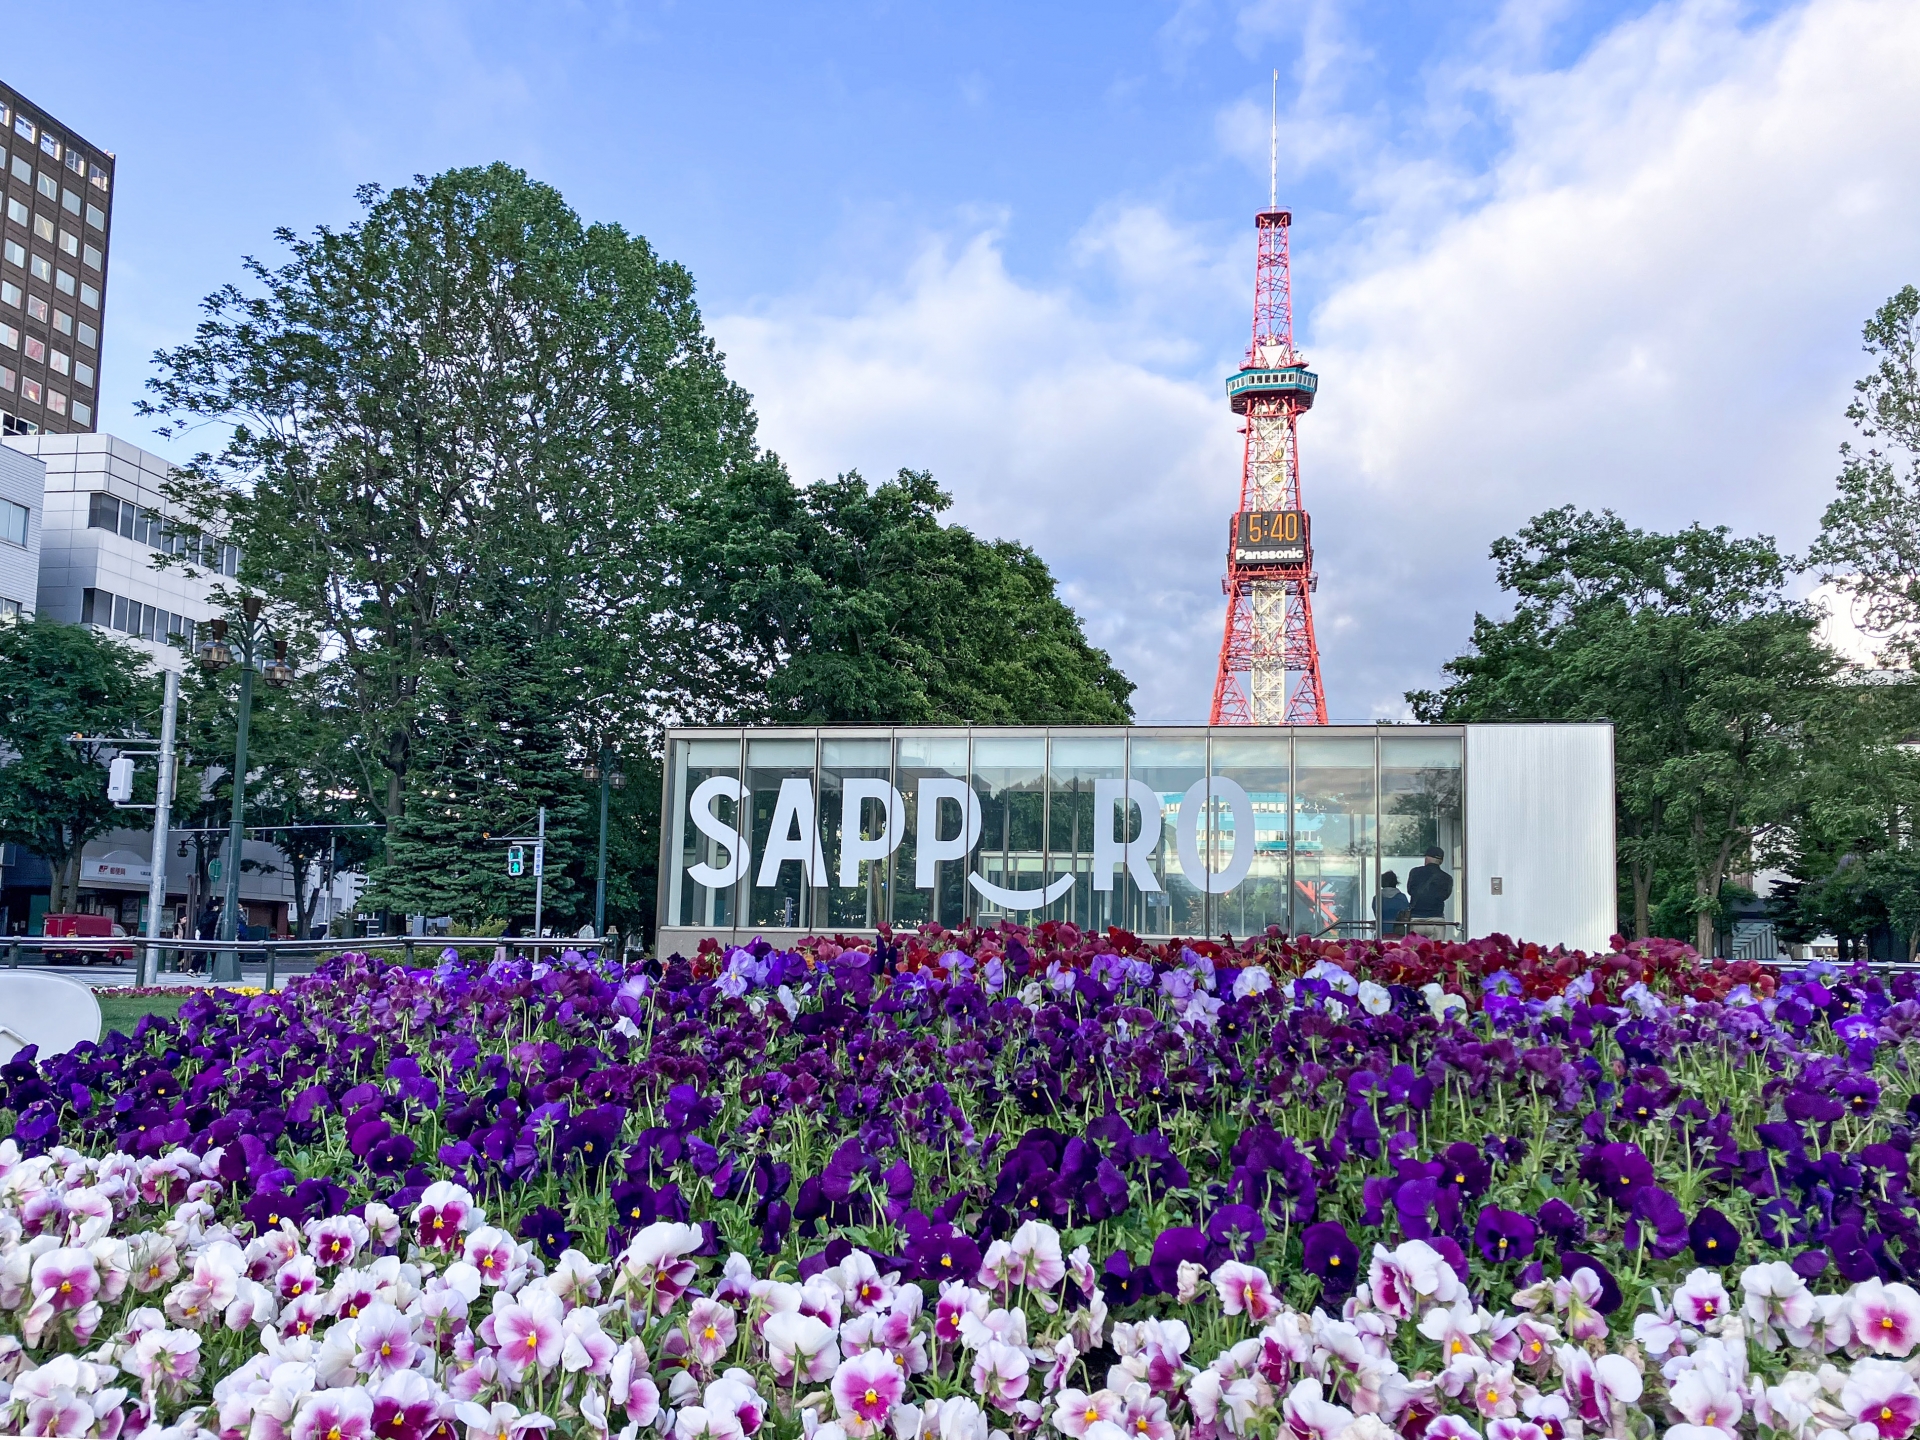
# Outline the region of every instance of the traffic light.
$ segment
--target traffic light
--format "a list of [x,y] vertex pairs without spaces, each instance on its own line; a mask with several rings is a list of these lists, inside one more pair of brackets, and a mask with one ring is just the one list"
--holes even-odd
[[507,872],[510,877],[520,877],[524,872],[524,848],[518,844],[509,846],[507,853]]
[[134,759],[127,756],[113,758],[109,766],[107,797],[114,805],[130,802],[133,791]]

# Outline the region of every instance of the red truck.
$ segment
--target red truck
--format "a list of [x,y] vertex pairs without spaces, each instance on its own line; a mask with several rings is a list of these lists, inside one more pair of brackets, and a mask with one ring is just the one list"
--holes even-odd
[[[58,913],[43,916],[43,935],[48,938],[103,939],[125,936],[125,930],[108,916]],[[118,964],[131,964],[134,957],[133,946],[90,947],[68,950],[45,949],[43,955],[44,962],[89,965],[100,958]]]

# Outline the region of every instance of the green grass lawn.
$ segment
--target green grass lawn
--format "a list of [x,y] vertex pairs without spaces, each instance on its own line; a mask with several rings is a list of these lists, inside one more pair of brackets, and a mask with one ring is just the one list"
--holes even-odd
[[192,989],[182,989],[176,994],[137,996],[103,996],[98,999],[102,1016],[102,1034],[113,1029],[130,1033],[142,1015],[155,1014],[167,1018],[173,1018],[188,998],[198,992]]

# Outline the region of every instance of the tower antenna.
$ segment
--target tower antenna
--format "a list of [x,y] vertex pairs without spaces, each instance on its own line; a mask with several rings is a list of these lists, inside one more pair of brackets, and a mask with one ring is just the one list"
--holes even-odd
[[1277,210],[1277,90],[1278,72],[1277,67],[1273,72],[1270,129],[1270,210]]

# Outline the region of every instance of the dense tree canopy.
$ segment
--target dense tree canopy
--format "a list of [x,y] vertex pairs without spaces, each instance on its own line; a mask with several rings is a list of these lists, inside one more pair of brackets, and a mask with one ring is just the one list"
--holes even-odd
[[1131,685],[1085,637],[1076,616],[1059,598],[1045,561],[1024,545],[980,538],[939,518],[952,502],[927,473],[904,470],[893,480],[871,487],[856,473],[796,490],[781,477],[745,476],[680,528],[689,581],[738,626],[736,645],[762,665],[766,716],[795,723],[1000,724],[1117,723],[1131,718]]
[[1811,730],[1841,663],[1812,637],[1818,616],[1784,595],[1790,568],[1771,541],[1697,526],[1669,535],[1636,530],[1611,513],[1578,513],[1568,507],[1544,513],[1493,547],[1500,586],[1515,596],[1515,612],[1505,621],[1476,616],[1470,651],[1444,666],[1452,681],[1442,690],[1409,695],[1417,716],[1434,721],[1612,720],[1615,728],[1619,853],[1630,886],[1635,935],[1649,934],[1656,877],[1677,868],[1690,882],[1696,944],[1711,946],[1723,884],[1735,869],[1749,869],[1756,833],[1792,812]]
[[1824,513],[1822,531],[1810,555],[1842,592],[1861,601],[1865,626],[1886,640],[1887,661],[1911,668],[1920,656],[1920,355],[1920,290],[1910,285],[1888,300],[1864,326],[1865,351],[1875,359],[1874,369],[1855,384],[1856,397],[1846,410],[1863,443],[1844,443],[1836,496]]
[[[101,746],[75,743],[70,737],[132,734],[158,717],[159,687],[134,649],[87,627],[37,618],[0,623],[0,841],[17,844],[47,861],[53,873],[48,907],[58,913],[74,903],[83,845],[121,823],[122,815],[109,801]],[[150,793],[152,778],[150,764],[144,781]]]

